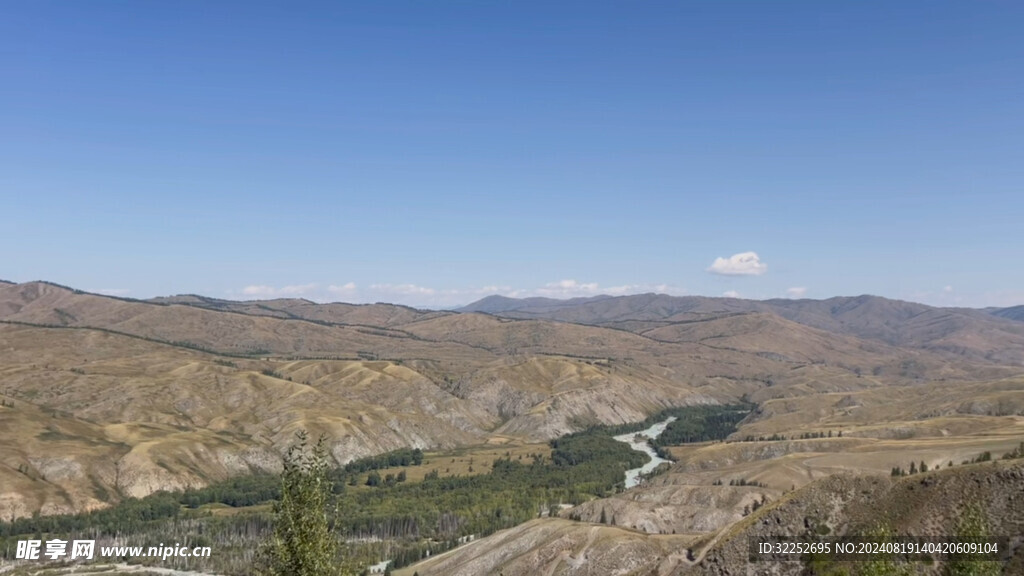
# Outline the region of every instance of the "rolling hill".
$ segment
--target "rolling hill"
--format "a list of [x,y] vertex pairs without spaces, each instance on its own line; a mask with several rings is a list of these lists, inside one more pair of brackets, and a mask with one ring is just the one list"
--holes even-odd
[[[435,449],[544,441],[590,425],[635,422],[666,407],[750,400],[759,408],[737,431],[737,437],[844,430],[844,440],[810,449],[798,441],[764,447],[728,445],[680,453],[680,463],[665,477],[624,500],[586,504],[575,513],[594,520],[604,506],[648,530],[706,533],[736,521],[744,491],[716,493],[711,487],[719,469],[769,480],[776,492],[835,472],[830,454],[860,454],[849,469],[879,471],[901,454],[959,455],[1009,442],[1024,411],[1020,358],[1024,351],[1024,325],[980,311],[935,308],[873,297],[757,302],[729,299],[647,295],[569,300],[489,298],[464,311],[430,311],[386,304],[319,304],[299,299],[239,302],[189,295],[142,301],[91,294],[45,282],[0,283],[0,471],[0,507],[10,517],[93,509],[162,489],[200,486],[236,475],[277,470],[280,454],[299,428],[329,435],[332,455],[338,463],[406,446]],[[646,504],[663,498],[701,514],[682,515]],[[593,537],[613,543],[620,533],[612,529]]]

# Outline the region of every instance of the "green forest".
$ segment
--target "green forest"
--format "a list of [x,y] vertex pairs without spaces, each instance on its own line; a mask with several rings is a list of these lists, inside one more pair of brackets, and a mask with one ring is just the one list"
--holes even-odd
[[697,406],[689,407],[684,411],[678,410],[668,416],[676,416],[676,420],[672,421],[661,435],[649,441],[656,447],[672,446],[690,443],[723,440],[735,431],[739,423],[751,413],[752,407],[747,405],[727,405],[725,406]]

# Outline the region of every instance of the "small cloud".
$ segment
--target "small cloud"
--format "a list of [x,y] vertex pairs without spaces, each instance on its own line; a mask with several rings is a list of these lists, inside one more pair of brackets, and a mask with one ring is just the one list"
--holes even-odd
[[503,295],[515,297],[523,297],[538,296],[561,299],[602,295],[617,296],[655,292],[660,294],[683,295],[687,293],[685,289],[667,284],[628,284],[613,286],[603,286],[595,282],[580,282],[573,279],[566,279],[560,281],[548,283],[541,287],[533,289],[522,289],[507,291]]
[[334,295],[350,295],[355,293],[357,289],[357,285],[353,282],[349,282],[342,285],[336,285],[332,284],[327,287],[328,292]]
[[639,286],[633,285],[623,285],[619,286],[615,286],[602,289],[602,292],[609,295],[618,296],[634,293],[638,290]]
[[265,296],[273,294],[276,290],[272,287],[263,285],[252,285],[243,287],[242,294],[248,296]]
[[675,296],[680,296],[687,295],[688,291],[684,288],[679,287],[666,284],[659,284],[645,287],[644,292],[652,292],[660,294]]
[[716,274],[734,276],[739,275],[759,275],[764,274],[767,270],[767,265],[760,261],[759,256],[754,252],[742,252],[734,255],[728,258],[718,257],[706,271]]
[[386,302],[425,307],[450,307],[463,305],[488,295],[496,294],[516,298],[539,296],[561,299],[602,295],[616,296],[652,292],[676,295],[686,294],[686,290],[667,284],[626,284],[606,287],[594,282],[582,282],[572,279],[565,279],[534,288],[519,288],[498,284],[457,288],[430,287],[411,283],[396,284],[380,283],[362,286],[352,282],[335,284],[315,283],[277,287],[269,285],[251,285],[238,290],[228,290],[229,297],[243,299],[268,299],[284,297],[300,297],[317,302],[334,302],[338,301],[359,303]]
[[294,297],[300,297],[316,291],[319,285],[315,283],[310,284],[285,286],[280,288],[264,285],[254,285],[246,286],[242,291],[242,295],[259,298]]
[[536,294],[541,296],[557,298],[576,297],[583,296],[596,295],[600,293],[599,285],[596,283],[581,283],[571,279],[566,279],[560,281],[549,283],[542,287],[535,290]]
[[684,289],[666,284],[627,284],[612,286],[603,286],[595,282],[581,282],[574,279],[564,279],[556,282],[551,282],[535,289],[520,289],[512,290],[507,287],[500,291],[490,291],[490,293],[500,293],[506,296],[515,297],[524,297],[537,296],[560,299],[603,295],[616,296],[654,292],[663,294],[680,295],[687,293]]
[[436,291],[435,289],[414,284],[374,284],[369,287],[373,290],[386,294],[411,295],[433,295]]
[[955,306],[962,306],[967,303],[967,299],[962,295],[955,293],[951,286],[946,286],[939,290],[914,291],[903,297],[908,300],[912,301],[940,307]]
[[130,289],[120,288],[107,288],[103,289],[99,289],[94,291],[95,293],[104,295],[113,296],[117,296],[122,297],[128,295],[131,291]]
[[722,296],[724,297],[731,298],[741,298],[741,296],[739,292],[734,290],[729,290],[724,292],[723,292]]
[[807,287],[791,287],[786,290],[787,297],[791,298],[795,298],[799,299],[804,297],[807,291]]

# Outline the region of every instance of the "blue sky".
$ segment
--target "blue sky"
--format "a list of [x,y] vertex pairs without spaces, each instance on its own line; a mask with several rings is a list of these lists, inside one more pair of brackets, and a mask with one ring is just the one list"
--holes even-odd
[[657,291],[678,294],[823,297],[869,293],[936,304],[978,306],[1024,304],[1024,3],[994,2],[46,2],[5,2],[0,30],[0,278],[17,281],[40,279],[136,297],[183,293],[235,298],[302,296],[317,300],[390,301],[448,307],[492,293],[560,296]]

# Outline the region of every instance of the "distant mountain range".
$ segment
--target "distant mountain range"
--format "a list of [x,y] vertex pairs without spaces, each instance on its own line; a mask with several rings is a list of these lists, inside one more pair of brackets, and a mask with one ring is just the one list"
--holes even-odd
[[[967,314],[976,313],[991,315],[1024,322],[1024,305],[1002,308],[971,309],[967,308],[939,308],[917,303],[866,295],[851,297],[835,297],[823,300],[793,299],[748,300],[735,298],[695,296],[673,296],[662,294],[649,293],[627,296],[601,295],[581,298],[559,299],[537,297],[525,298],[514,298],[498,295],[489,296],[455,310],[459,312],[478,312],[496,315],[546,317],[571,316],[594,324],[619,319],[664,319],[683,313],[772,311],[776,313],[796,315],[804,310],[819,316],[827,307],[829,316],[859,308],[858,313],[864,313],[864,305],[875,306],[875,312],[899,311],[901,315],[909,317],[932,309],[945,309]],[[584,312],[557,314],[568,309],[582,309]],[[885,306],[885,310],[878,310],[877,306]]]
[[499,296],[490,296],[462,308],[459,312],[478,312],[516,319],[542,319],[628,330],[640,334],[669,325],[708,321],[732,315],[757,313],[774,315],[808,327],[882,342],[896,346],[906,346],[986,360],[1016,364],[1024,363],[1024,306],[981,310],[961,308],[941,308],[874,296],[836,297],[823,300],[798,299],[750,300],[653,294],[641,294],[621,297],[600,296],[567,300],[540,298],[517,299]]

